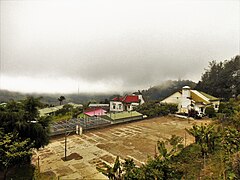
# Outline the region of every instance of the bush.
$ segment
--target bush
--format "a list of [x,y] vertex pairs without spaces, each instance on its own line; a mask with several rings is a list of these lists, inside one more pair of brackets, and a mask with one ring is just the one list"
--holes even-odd
[[208,106],[207,108],[206,106],[205,113],[209,118],[216,117],[216,113],[213,107],[214,106]]
[[155,117],[168,115],[170,113],[175,113],[178,109],[177,110],[177,105],[173,104],[161,104],[154,102],[150,102],[146,103],[143,103],[145,104],[136,107],[135,110],[143,114],[148,116],[149,117]]
[[236,179],[240,179],[240,152],[239,152],[235,154],[233,158],[233,171],[235,175]]

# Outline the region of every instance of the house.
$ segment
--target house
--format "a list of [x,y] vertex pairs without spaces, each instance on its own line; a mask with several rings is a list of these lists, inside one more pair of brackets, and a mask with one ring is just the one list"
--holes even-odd
[[202,92],[195,90],[190,90],[192,89],[188,86],[184,86],[181,91],[176,92],[163,100],[159,103],[166,103],[177,104],[178,106],[178,113],[186,113],[188,114],[191,110],[195,110],[196,111],[200,114],[205,114],[205,111],[206,107],[211,106],[213,106],[214,110],[217,111],[218,111],[220,102],[219,98],[217,98],[203,92]]
[[[39,110],[39,115],[41,116],[45,116],[54,115],[56,111],[60,110],[60,109],[64,108],[64,105],[59,105],[57,106],[51,107],[40,109]],[[70,103],[72,102],[69,103],[65,105],[70,105],[74,108],[83,108],[83,105],[81,104]]]
[[70,103],[67,104],[73,106],[73,108],[83,108],[83,105],[82,104],[78,104],[70,102]]
[[110,112],[117,112],[128,111],[132,111],[134,107],[135,107],[144,103],[145,102],[141,94],[140,93],[138,94],[126,95],[122,97],[117,97],[113,98],[110,102]]
[[54,115],[56,111],[57,111],[63,108],[63,105],[59,105],[59,106],[44,108],[39,110],[39,113],[40,117],[45,116]]
[[99,108],[99,107],[107,111],[109,111],[109,104],[96,104],[92,103],[87,106],[90,108]]
[[98,107],[99,108],[91,108],[87,109],[82,113],[85,115],[86,115],[90,117],[97,116],[101,116],[106,114],[107,112],[107,111],[103,109]]

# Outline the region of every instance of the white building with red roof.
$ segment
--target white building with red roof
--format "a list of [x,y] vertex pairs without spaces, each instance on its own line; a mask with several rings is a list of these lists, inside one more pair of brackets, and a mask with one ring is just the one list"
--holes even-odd
[[113,112],[131,111],[133,110],[133,108],[144,103],[145,102],[141,94],[135,95],[137,94],[134,94],[130,95],[126,95],[122,97],[117,97],[113,98],[110,102],[110,111]]

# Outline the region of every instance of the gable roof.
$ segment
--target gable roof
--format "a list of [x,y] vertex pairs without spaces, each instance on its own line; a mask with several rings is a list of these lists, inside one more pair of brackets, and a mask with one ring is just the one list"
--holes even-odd
[[63,105],[58,105],[60,106],[51,107],[47,108],[39,109],[39,112],[40,116],[44,116],[51,113],[55,112],[63,108]]
[[203,92],[199,91],[200,93],[206,97],[211,101],[218,101],[220,99],[213,96]]
[[91,107],[109,107],[109,104],[94,104],[92,103],[87,106]]
[[[220,99],[206,93],[196,90],[190,90],[190,98],[196,102],[197,103],[210,104],[212,100],[213,101],[219,101]],[[160,102],[172,101],[172,103],[179,103],[174,96],[175,95],[178,93],[182,94],[182,90],[178,91],[167,97]]]
[[138,103],[139,101],[139,97],[136,95],[126,95],[123,97],[116,97],[111,100],[116,101],[120,101],[126,103]]
[[191,94],[191,98],[196,102],[202,102],[206,104],[209,104],[210,103],[209,99],[198,91],[196,90],[190,90]]
[[122,101],[126,103],[130,103],[134,102],[138,103],[139,101],[139,100],[138,96],[134,95],[126,95],[123,99]]
[[98,116],[105,115],[107,111],[101,108],[91,108],[87,109],[82,113],[91,117],[94,116]]

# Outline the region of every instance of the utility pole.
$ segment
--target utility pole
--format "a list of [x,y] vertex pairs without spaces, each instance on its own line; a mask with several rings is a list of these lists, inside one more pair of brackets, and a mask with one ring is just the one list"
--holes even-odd
[[67,161],[67,135],[65,131],[65,161]]
[[67,122],[69,121],[66,120],[65,134],[65,158],[64,158],[66,162],[67,160],[67,137],[70,133],[71,132],[67,132]]
[[184,147],[186,147],[186,129],[185,132],[184,139],[185,143],[184,141]]
[[37,164],[39,173],[40,171],[40,159],[38,154],[38,160],[37,158],[38,163]]

